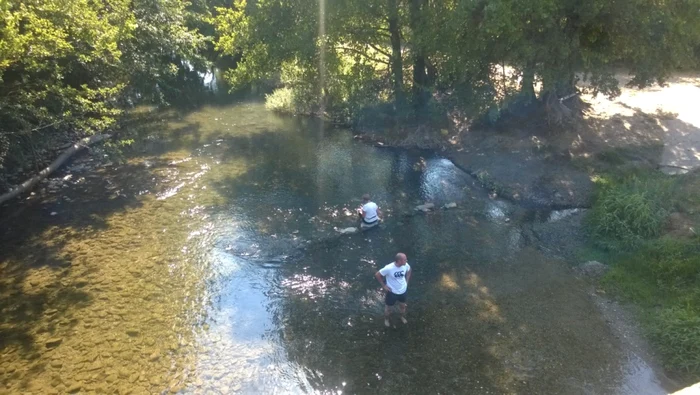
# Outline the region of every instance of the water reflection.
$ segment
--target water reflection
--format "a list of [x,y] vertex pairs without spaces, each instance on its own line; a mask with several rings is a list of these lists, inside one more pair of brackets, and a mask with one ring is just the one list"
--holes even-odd
[[[549,261],[524,241],[519,225],[506,220],[513,209],[508,203],[494,200],[447,160],[424,153],[378,149],[355,142],[351,135],[310,120],[280,118],[266,112],[259,103],[205,107],[191,113],[166,116],[145,150],[133,153],[126,167],[102,169],[97,177],[72,186],[65,193],[69,201],[48,200],[28,210],[22,228],[11,227],[2,240],[0,367],[6,391],[29,393],[70,392],[110,392],[261,393],[317,392],[328,393],[577,393],[570,384],[591,383],[593,390],[613,388],[622,379],[620,346],[578,282],[560,262]],[[407,253],[415,273],[409,296],[409,325],[385,329],[381,321],[382,296],[372,275],[400,250]],[[355,225],[354,209],[365,192],[370,192],[388,215],[380,230],[340,237],[333,229]],[[456,201],[459,208],[416,214],[414,206],[427,200],[440,206]],[[604,373],[580,368],[589,365],[609,367]],[[106,199],[104,190],[120,192]],[[50,222],[45,212],[59,212]]]

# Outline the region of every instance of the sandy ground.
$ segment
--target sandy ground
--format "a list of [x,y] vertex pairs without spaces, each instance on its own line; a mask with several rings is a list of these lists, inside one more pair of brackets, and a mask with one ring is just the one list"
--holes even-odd
[[[592,106],[588,116],[598,137],[612,147],[621,147],[625,145],[646,145],[663,142],[663,150],[657,163],[669,173],[681,172],[700,167],[700,112],[697,107],[700,100],[700,75],[677,75],[670,79],[665,86],[654,86],[643,89],[623,87],[621,95],[613,100],[600,96],[596,97],[589,95],[583,96]],[[612,128],[603,126],[606,120],[611,120],[623,128]],[[621,86],[629,81],[628,77],[620,76]]]

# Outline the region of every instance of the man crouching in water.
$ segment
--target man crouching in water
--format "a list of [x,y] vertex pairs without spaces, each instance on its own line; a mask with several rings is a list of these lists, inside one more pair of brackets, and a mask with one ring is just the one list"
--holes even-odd
[[410,265],[407,262],[407,256],[403,253],[398,253],[395,258],[395,262],[390,263],[375,273],[375,277],[380,283],[386,292],[385,301],[385,318],[384,322],[386,327],[391,327],[390,321],[391,309],[398,301],[401,321],[405,324],[408,324],[405,317],[407,304],[406,303],[407,289],[412,273]]
[[369,193],[362,196],[363,201],[363,205],[358,211],[360,219],[360,225],[361,229],[368,229],[373,227],[379,224],[381,211],[375,202],[371,202]]

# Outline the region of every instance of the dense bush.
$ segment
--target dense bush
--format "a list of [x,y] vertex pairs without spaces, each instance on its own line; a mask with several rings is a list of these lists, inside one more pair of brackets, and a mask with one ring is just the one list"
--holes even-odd
[[659,236],[665,221],[673,204],[672,199],[673,179],[660,175],[634,176],[619,179],[611,178],[604,178],[599,181],[600,187],[596,201],[589,217],[589,228],[596,243],[606,249],[630,249],[639,246],[641,242]]
[[288,87],[284,87],[275,90],[270,94],[265,95],[265,107],[269,110],[276,112],[288,114],[295,114],[296,110],[292,89]]

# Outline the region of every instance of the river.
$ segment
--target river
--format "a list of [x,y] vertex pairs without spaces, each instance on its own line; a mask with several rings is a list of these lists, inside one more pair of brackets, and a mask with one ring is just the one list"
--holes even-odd
[[[524,222],[512,219],[519,208],[488,195],[473,179],[436,154],[376,148],[354,140],[352,134],[315,120],[277,117],[258,102],[205,106],[190,112],[154,113],[147,142],[127,154],[126,163],[89,170],[76,166],[56,176],[67,178],[60,191],[5,208],[0,252],[0,393],[267,393],[568,394],[664,393],[652,371],[630,351],[603,313],[589,283],[575,275],[569,263],[545,255],[523,233]],[[414,272],[409,291],[407,326],[394,317],[391,329],[383,326],[381,293],[373,274],[401,251],[406,253]],[[341,235],[336,230],[355,225],[354,211],[363,193],[371,193],[387,216],[381,227],[361,234]],[[429,200],[439,208],[431,213],[416,213],[413,208]],[[438,209],[451,201],[458,204],[456,209]]]

